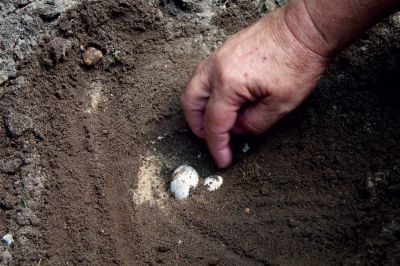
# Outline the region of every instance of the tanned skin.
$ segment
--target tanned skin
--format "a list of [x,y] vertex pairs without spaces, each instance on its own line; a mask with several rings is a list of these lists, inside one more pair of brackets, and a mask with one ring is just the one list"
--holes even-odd
[[293,0],[286,5],[268,14],[255,23],[232,36],[211,55],[197,66],[181,97],[181,103],[186,119],[194,134],[206,140],[210,151],[218,166],[222,168],[229,166],[232,160],[232,152],[229,144],[231,133],[251,133],[258,134],[266,131],[280,119],[293,110],[314,90],[320,77],[336,54],[342,50],[363,32],[383,18],[398,9],[400,0]]

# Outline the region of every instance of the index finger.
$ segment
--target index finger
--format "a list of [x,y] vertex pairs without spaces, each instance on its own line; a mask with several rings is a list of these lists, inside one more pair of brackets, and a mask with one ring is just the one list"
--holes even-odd
[[224,168],[230,164],[232,160],[232,152],[230,146],[230,131],[234,124],[237,118],[237,113],[240,107],[240,106],[229,102],[226,98],[213,94],[207,104],[204,119],[205,137],[211,154],[219,167]]

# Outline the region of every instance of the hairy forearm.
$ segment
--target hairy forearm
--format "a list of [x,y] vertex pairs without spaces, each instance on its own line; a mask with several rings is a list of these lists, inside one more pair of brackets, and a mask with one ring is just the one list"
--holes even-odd
[[400,0],[302,0],[291,0],[285,7],[285,21],[292,34],[302,43],[308,48],[323,56],[331,56],[341,50],[363,32],[383,18],[398,9],[400,5]]

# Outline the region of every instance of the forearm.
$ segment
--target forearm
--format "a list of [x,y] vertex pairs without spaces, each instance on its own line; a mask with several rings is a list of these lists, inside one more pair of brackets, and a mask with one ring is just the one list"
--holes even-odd
[[400,0],[297,0],[291,0],[285,7],[285,22],[292,33],[303,45],[317,53],[324,56],[331,56],[341,50],[363,32],[379,21],[379,20],[393,12],[400,6]]

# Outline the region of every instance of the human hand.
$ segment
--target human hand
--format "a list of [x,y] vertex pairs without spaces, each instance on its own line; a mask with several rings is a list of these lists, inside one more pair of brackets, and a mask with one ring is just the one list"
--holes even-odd
[[294,109],[311,93],[329,62],[329,58],[320,55],[309,49],[291,33],[285,21],[285,12],[283,7],[263,17],[256,23],[232,36],[209,57],[197,66],[181,97],[181,103],[186,119],[194,134],[206,140],[210,151],[218,166],[222,168],[227,167],[232,159],[232,153],[230,147],[230,133],[251,133],[258,134],[267,130],[280,119]]

